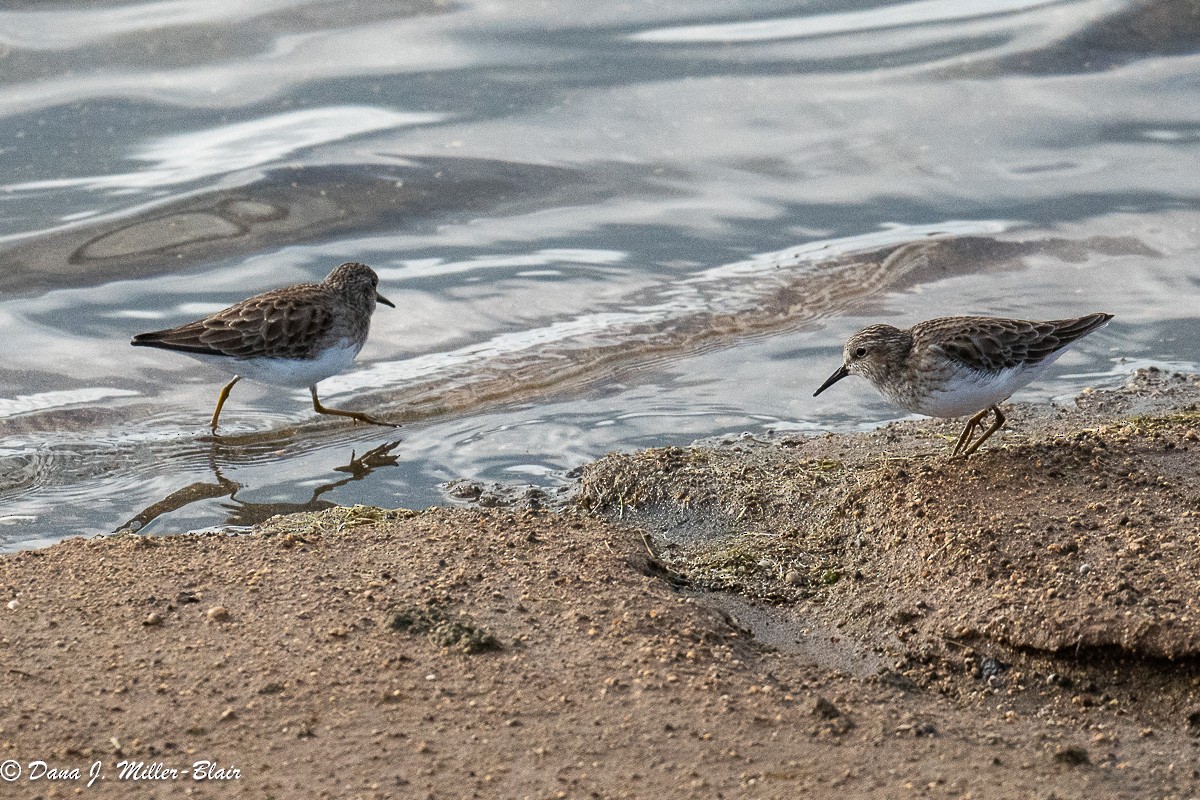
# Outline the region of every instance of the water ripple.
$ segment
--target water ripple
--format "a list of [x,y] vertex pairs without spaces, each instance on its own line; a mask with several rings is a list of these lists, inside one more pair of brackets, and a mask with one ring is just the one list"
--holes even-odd
[[109,398],[138,396],[139,392],[133,390],[108,387],[89,387],[79,389],[51,391],[17,396],[13,398],[0,398],[0,419],[34,411],[43,411],[71,405],[90,403]]
[[197,181],[275,162],[306,148],[330,143],[371,132],[438,122],[446,118],[443,114],[402,112],[367,106],[329,106],[273,115],[194,132],[171,135],[136,148],[132,156],[151,165],[130,173],[41,180],[0,186],[0,191],[14,193],[69,188],[97,190],[147,189]]
[[1046,6],[1064,4],[1064,0],[918,0],[914,2],[882,6],[866,10],[738,22],[659,28],[633,34],[630,38],[635,41],[667,44],[727,42],[757,42],[812,37],[945,22],[952,22],[1013,13]]

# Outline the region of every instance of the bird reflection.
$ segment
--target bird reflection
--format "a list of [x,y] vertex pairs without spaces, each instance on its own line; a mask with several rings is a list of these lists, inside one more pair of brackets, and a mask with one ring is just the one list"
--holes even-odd
[[376,447],[359,457],[352,451],[349,463],[334,468],[337,472],[347,473],[347,477],[320,485],[313,490],[310,499],[301,503],[255,503],[238,500],[236,494],[242,488],[241,484],[223,476],[216,462],[216,447],[210,454],[210,465],[216,482],[197,482],[174,492],[147,507],[118,528],[115,532],[137,532],[142,530],[157,518],[198,502],[227,496],[232,502],[223,503],[222,507],[228,511],[227,526],[250,526],[263,522],[274,515],[316,511],[337,507],[336,503],[319,499],[322,495],[347,484],[364,479],[376,469],[398,465],[398,458],[391,453],[401,442],[397,440]]

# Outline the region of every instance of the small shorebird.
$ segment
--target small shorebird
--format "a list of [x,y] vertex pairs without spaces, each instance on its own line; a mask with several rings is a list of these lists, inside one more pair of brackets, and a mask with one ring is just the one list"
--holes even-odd
[[[908,411],[929,416],[949,418],[973,414],[956,443],[952,455],[970,456],[1006,422],[998,406],[1017,390],[1030,383],[1072,343],[1105,325],[1113,315],[1099,312],[1073,320],[1035,321],[969,316],[939,318],[921,322],[906,330],[882,324],[870,326],[853,335],[844,346],[844,364],[821,385],[814,397],[847,375],[863,375],[890,402]],[[972,441],[990,411],[996,418],[978,440]]]
[[232,373],[235,377],[222,388],[210,425],[216,433],[219,416],[232,387],[243,377],[269,385],[310,389],[316,412],[346,417],[369,424],[399,427],[358,412],[327,408],[318,399],[316,383],[350,368],[366,340],[371,316],[378,302],[394,308],[393,304],[377,292],[378,276],[365,264],[351,262],[338,266],[320,283],[303,283],[253,296],[205,318],[174,328],[135,335],[130,344],[177,351]]

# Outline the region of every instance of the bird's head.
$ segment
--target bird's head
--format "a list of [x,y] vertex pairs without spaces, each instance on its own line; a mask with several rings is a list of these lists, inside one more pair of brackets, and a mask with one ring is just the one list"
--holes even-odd
[[845,344],[843,365],[830,376],[813,395],[818,395],[836,382],[849,375],[860,375],[876,383],[902,364],[912,345],[912,338],[907,332],[889,325],[879,324],[865,328],[853,335]]
[[393,308],[394,304],[377,292],[378,277],[374,270],[364,264],[357,262],[347,262],[335,268],[324,281],[329,285],[353,298],[361,298],[371,304],[378,302]]

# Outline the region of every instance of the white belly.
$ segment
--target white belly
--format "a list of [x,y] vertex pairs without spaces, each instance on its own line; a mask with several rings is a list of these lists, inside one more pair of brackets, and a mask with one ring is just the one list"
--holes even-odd
[[982,373],[965,370],[959,372],[943,387],[915,400],[908,398],[908,403],[898,403],[910,411],[929,416],[948,418],[970,415],[1007,400],[1014,392],[1032,382],[1049,364],[1052,358],[1031,367],[1016,368],[993,374]]
[[253,381],[277,386],[307,388],[333,375],[351,370],[360,347],[348,342],[341,345],[330,348],[314,359],[278,359],[260,358],[238,359],[220,356],[189,354],[201,361],[214,365],[225,371]]

